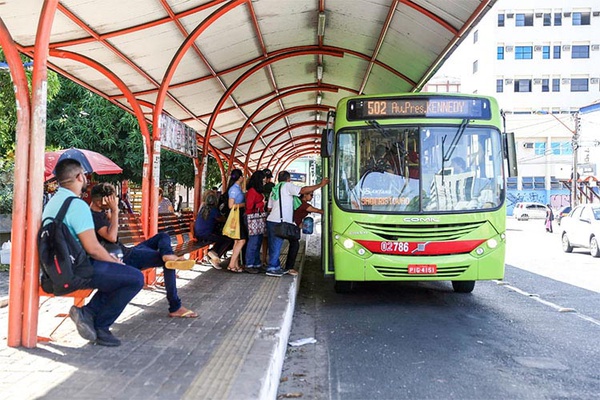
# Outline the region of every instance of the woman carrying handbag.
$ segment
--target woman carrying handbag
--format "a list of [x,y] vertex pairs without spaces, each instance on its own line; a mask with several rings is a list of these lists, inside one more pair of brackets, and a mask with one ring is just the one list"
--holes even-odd
[[[228,205],[230,209],[230,214],[223,230],[223,234],[230,237],[234,240],[232,255],[227,270],[231,272],[238,273],[243,272],[243,268],[239,265],[240,255],[247,238],[247,229],[244,216],[245,212],[245,196],[242,189],[244,182],[244,177],[241,169],[232,170],[228,185]],[[232,224],[237,229],[228,229]],[[235,221],[230,220],[235,217]]]
[[246,266],[243,271],[253,274],[259,273],[261,265],[260,254],[262,239],[266,230],[266,219],[264,195],[262,193],[265,180],[265,175],[263,171],[257,171],[252,174],[247,184],[246,203],[246,215],[248,231],[248,240],[246,248]]

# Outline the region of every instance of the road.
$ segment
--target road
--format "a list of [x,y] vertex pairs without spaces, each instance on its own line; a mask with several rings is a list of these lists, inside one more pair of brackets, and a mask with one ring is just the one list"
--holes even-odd
[[290,340],[314,336],[318,343],[289,348],[283,371],[279,398],[333,399],[596,399],[600,394],[599,347],[600,331],[600,261],[581,251],[571,254],[561,253],[559,226],[552,235],[545,232],[542,221],[515,221],[509,218],[506,277],[503,282],[478,282],[472,294],[454,294],[449,283],[425,283],[361,284],[353,294],[341,295],[333,291],[332,282],[322,278],[318,256],[306,261]]

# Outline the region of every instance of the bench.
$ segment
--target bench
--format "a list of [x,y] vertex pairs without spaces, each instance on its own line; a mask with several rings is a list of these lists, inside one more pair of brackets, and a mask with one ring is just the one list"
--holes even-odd
[[[159,214],[159,232],[166,232],[171,238],[173,249],[176,255],[180,256],[189,253],[192,259],[204,258],[212,242],[201,242],[195,240],[193,234],[194,216],[192,212],[184,212],[179,216],[175,214]],[[143,232],[141,221],[138,214],[121,213],[119,216],[119,239],[125,246],[134,246],[144,241],[146,238]],[[84,305],[85,299],[91,295],[94,289],[82,289],[59,297],[70,297],[74,299],[74,305],[80,307]],[[149,285],[157,283],[155,268],[142,271],[144,273],[146,284]],[[55,316],[63,319],[54,329],[47,338],[38,336],[38,341],[51,341],[51,336],[57,331],[69,315],[61,313]],[[39,290],[39,296],[44,297],[51,298],[55,296],[44,291],[40,285]],[[43,301],[45,302],[40,303],[40,308],[47,300]]]

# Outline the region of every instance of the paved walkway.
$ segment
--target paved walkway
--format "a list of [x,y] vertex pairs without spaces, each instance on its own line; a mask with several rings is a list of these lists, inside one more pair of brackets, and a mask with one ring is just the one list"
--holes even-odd
[[[264,275],[236,274],[198,264],[192,271],[179,271],[178,287],[184,305],[201,314],[197,319],[168,319],[167,303],[162,289],[140,291],[113,327],[114,332],[124,343],[119,347],[113,348],[91,345],[78,335],[72,322],[68,319],[53,333],[51,342],[38,344],[36,349],[10,348],[6,345],[7,321],[7,307],[0,308],[0,399],[65,399],[74,398],[97,399],[275,399],[290,330],[299,276],[268,277]],[[47,337],[61,320],[55,315],[68,312],[73,299],[63,298],[42,299],[38,335]],[[304,260],[304,252],[302,247],[295,267],[301,271]],[[6,295],[7,281],[0,284],[0,298]],[[0,279],[7,280],[8,276],[0,275]]]

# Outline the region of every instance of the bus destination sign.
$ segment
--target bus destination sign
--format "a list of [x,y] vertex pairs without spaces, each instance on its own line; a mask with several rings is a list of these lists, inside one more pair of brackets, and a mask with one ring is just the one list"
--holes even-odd
[[490,100],[479,98],[455,97],[420,97],[416,98],[404,97],[397,98],[365,99],[356,99],[348,101],[347,116],[347,120],[365,120],[387,118],[449,118],[472,119],[483,119],[487,120],[491,119]]

